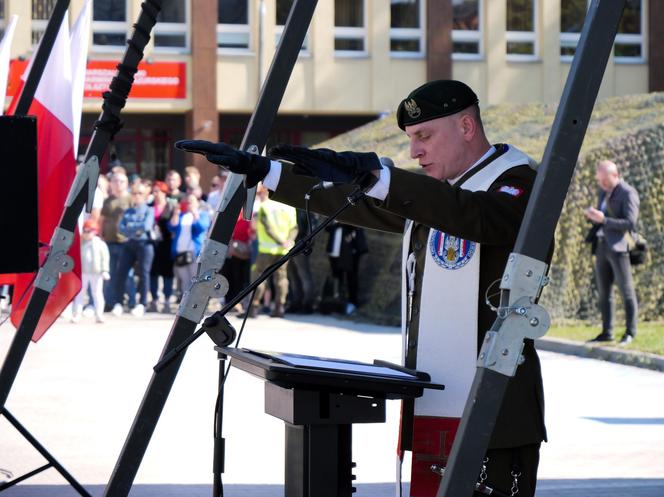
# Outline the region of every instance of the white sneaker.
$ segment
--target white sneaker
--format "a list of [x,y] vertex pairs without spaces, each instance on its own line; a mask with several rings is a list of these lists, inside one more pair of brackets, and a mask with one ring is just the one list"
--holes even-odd
[[117,316],[121,316],[123,313],[123,309],[121,304],[117,303],[116,303],[111,311],[113,315]]
[[90,306],[86,306],[83,310],[82,314],[83,314],[84,317],[89,318],[93,317],[95,315],[94,313],[94,309]]
[[72,315],[71,320],[70,318],[71,323],[76,323],[80,322],[81,318],[81,316],[77,314],[73,314],[75,315]]
[[143,305],[142,304],[138,304],[130,311],[132,315],[138,317],[142,317],[145,313],[145,309]]

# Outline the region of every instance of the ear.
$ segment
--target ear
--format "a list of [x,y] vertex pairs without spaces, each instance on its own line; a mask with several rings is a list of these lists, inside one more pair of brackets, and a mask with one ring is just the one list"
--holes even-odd
[[461,128],[464,139],[469,142],[473,139],[477,131],[477,124],[474,118],[470,114],[466,113],[461,116],[460,121]]

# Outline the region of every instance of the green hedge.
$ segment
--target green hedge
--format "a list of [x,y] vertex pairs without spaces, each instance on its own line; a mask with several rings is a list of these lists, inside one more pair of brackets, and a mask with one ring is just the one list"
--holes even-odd
[[[594,177],[595,163],[602,158],[611,159],[618,164],[626,180],[636,188],[641,197],[640,231],[647,238],[650,250],[647,263],[635,269],[635,274],[641,319],[651,320],[664,317],[663,207],[664,203],[664,93],[649,94],[607,99],[597,105],[592,117],[556,232],[556,248],[550,271],[551,283],[544,292],[542,301],[554,319],[583,319],[598,320],[595,284],[589,247],[583,241],[589,226],[582,212],[585,208],[596,203],[597,188]],[[378,322],[397,324],[400,318],[400,236],[369,231],[368,235],[370,252],[362,262],[360,290],[366,301],[359,316]],[[529,105],[500,105],[483,110],[483,121],[490,140],[514,144],[539,161],[542,157],[556,110],[554,105],[533,104]],[[319,145],[339,150],[373,151],[392,158],[397,166],[407,168],[417,166],[410,158],[407,137],[397,127],[395,117],[390,115]],[[316,282],[320,289],[329,269],[324,250],[324,243],[319,242],[312,258]]]

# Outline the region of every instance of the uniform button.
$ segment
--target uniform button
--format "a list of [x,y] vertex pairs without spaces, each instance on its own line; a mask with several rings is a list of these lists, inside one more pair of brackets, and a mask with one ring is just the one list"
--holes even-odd
[[414,249],[417,251],[421,250],[423,245],[422,244],[420,241],[416,241],[414,244]]

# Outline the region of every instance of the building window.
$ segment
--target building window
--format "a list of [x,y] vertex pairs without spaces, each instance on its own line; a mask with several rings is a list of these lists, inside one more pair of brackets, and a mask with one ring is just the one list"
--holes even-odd
[[560,41],[560,53],[562,61],[571,61],[575,52],[579,39],[581,30],[584,22],[588,4],[586,0],[561,0]]
[[514,61],[534,60],[538,55],[538,46],[536,32],[537,19],[536,10],[536,0],[507,0],[506,23],[506,48],[507,60]]
[[482,20],[482,0],[452,0],[453,12],[453,29],[452,33],[453,55],[453,60],[476,60],[481,58],[483,54],[482,31],[481,32]]
[[365,23],[366,16],[364,0],[335,0],[335,7],[334,16],[335,20],[334,29],[334,42],[335,54],[338,56],[363,56],[367,54],[366,28]]
[[128,32],[127,25],[127,0],[94,0],[93,7],[93,18],[92,29],[93,44],[96,51],[107,49],[114,50],[122,49],[125,46]]
[[[275,45],[277,47],[279,43],[294,0],[276,0]],[[307,30],[300,52],[300,55],[309,55],[309,34]]]
[[157,23],[154,29],[154,44],[157,51],[171,51],[183,52],[187,51],[189,47],[188,32],[187,26],[189,22],[188,3],[184,0],[164,0],[161,10],[157,18]]
[[415,56],[420,57],[424,55],[424,32],[423,28],[424,8],[424,0],[391,0],[390,49],[392,57],[410,57]]
[[[641,0],[627,0],[618,28],[614,45],[614,62],[619,63],[644,63],[644,40],[643,36],[644,16]],[[561,61],[571,62],[577,47],[589,3],[589,0],[561,0]]]
[[4,36],[4,32],[6,25],[5,1],[6,0],[0,0],[0,37]]
[[249,49],[250,40],[249,17],[249,4],[248,0],[218,0],[217,46],[222,49],[230,51],[245,51]]
[[642,6],[642,0],[627,0],[619,25],[614,46],[614,61],[617,63],[627,62],[625,63],[644,62],[644,52],[643,47],[644,41],[643,36],[644,14]]
[[[31,37],[32,45],[36,46],[39,42],[45,30],[52,11],[57,0],[32,0],[32,9],[31,16],[32,20],[31,27]],[[2,8],[4,14],[4,7],[3,9]]]

